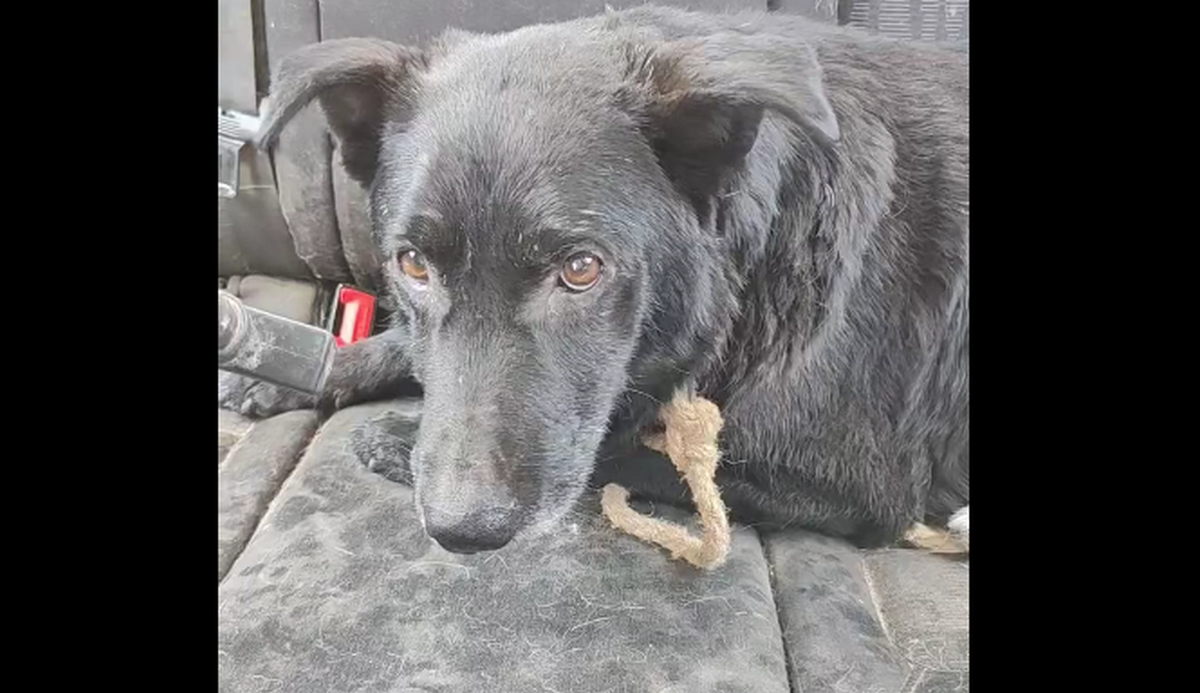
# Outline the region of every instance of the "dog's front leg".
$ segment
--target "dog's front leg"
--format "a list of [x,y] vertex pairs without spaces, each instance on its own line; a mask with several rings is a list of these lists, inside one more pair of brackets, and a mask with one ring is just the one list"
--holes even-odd
[[358,403],[408,396],[415,396],[421,393],[420,386],[413,380],[411,360],[406,349],[410,338],[407,325],[398,325],[386,331],[338,350],[325,387],[320,397],[319,406],[328,409],[338,409]]
[[591,478],[590,485],[597,490],[612,482],[628,489],[634,499],[668,504],[692,510],[690,495],[678,472],[667,457],[655,451],[640,445],[621,444],[614,441],[606,441],[597,457],[597,463]]
[[400,404],[394,409],[386,411],[355,427],[349,438],[351,451],[366,469],[391,481],[412,486],[413,480],[410,464],[410,457],[420,425],[420,406],[414,402]]

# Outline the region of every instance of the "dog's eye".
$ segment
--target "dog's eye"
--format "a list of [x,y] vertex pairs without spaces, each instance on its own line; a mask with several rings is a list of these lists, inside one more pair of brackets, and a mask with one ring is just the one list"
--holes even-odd
[[400,254],[399,259],[400,268],[405,275],[417,282],[423,283],[428,280],[428,269],[424,258],[419,251],[413,250],[409,250]]
[[562,268],[560,278],[565,287],[573,291],[580,292],[585,291],[593,287],[599,279],[603,262],[595,255],[586,252],[576,254],[567,259]]

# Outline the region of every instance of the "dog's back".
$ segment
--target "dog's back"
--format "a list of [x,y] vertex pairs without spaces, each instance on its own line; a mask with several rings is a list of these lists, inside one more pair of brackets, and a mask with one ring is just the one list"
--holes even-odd
[[836,118],[836,146],[795,129],[782,118],[767,116],[728,205],[726,237],[737,250],[741,300],[720,367],[702,381],[704,390],[718,395],[730,424],[724,445],[731,454],[751,462],[723,480],[732,493],[742,481],[756,488],[808,489],[808,493],[779,493],[778,503],[764,503],[763,517],[848,531],[882,539],[899,535],[910,523],[927,515],[944,522],[958,510],[954,527],[966,536],[969,471],[969,53],[956,47],[897,41],[788,16],[691,14],[663,8],[641,8],[601,19],[669,40],[694,39],[719,71],[718,80],[741,83],[788,97],[804,118],[809,81],[819,80]]

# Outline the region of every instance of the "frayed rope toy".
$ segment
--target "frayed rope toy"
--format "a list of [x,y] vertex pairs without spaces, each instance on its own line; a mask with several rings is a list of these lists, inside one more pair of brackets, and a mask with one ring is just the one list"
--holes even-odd
[[[680,558],[699,569],[713,569],[724,563],[728,555],[731,539],[727,510],[715,481],[719,452],[717,439],[723,423],[718,407],[708,400],[680,392],[659,411],[659,419],[665,431],[644,436],[643,442],[647,447],[667,456],[683,478],[690,490],[699,516],[701,535],[697,538],[681,525],[640,514],[629,506],[629,491],[620,485],[610,483],[604,487],[601,498],[602,512],[615,528],[643,541],[657,545],[669,551],[672,558]],[[913,547],[936,554],[967,555],[967,544],[950,532],[915,523],[904,535],[903,540]]]
[[712,569],[724,563],[728,554],[731,538],[726,508],[715,481],[719,452],[717,440],[723,421],[717,406],[704,398],[677,393],[671,402],[660,410],[659,419],[664,426],[664,432],[644,436],[643,442],[647,447],[667,456],[682,476],[690,490],[699,516],[701,535],[698,539],[681,525],[642,515],[629,506],[629,490],[616,484],[607,484],[602,492],[601,505],[604,514],[614,527],[637,538],[668,550],[673,558],[681,558],[697,568]]

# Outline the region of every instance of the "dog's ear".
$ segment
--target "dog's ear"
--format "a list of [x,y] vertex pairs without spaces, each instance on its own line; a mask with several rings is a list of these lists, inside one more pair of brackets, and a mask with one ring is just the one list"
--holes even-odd
[[272,81],[272,86],[256,145],[265,149],[273,144],[279,133],[297,113],[315,99],[320,103],[333,133],[339,140],[344,168],[351,177],[366,187],[370,184],[376,169],[384,122],[405,119],[413,97],[413,72],[425,67],[425,56],[419,51],[378,39],[349,38],[326,41],[307,46],[283,58]]
[[633,98],[646,135],[659,156],[663,169],[681,191],[699,204],[719,193],[755,144],[764,113],[770,110],[784,115],[827,145],[841,138],[836,116],[826,95],[821,70],[812,53],[809,60],[796,60],[797,47],[790,48],[791,63],[784,65],[763,64],[770,52],[747,54],[736,45],[724,45],[718,36],[699,42],[674,42],[652,49],[630,48],[628,73],[631,79]]

